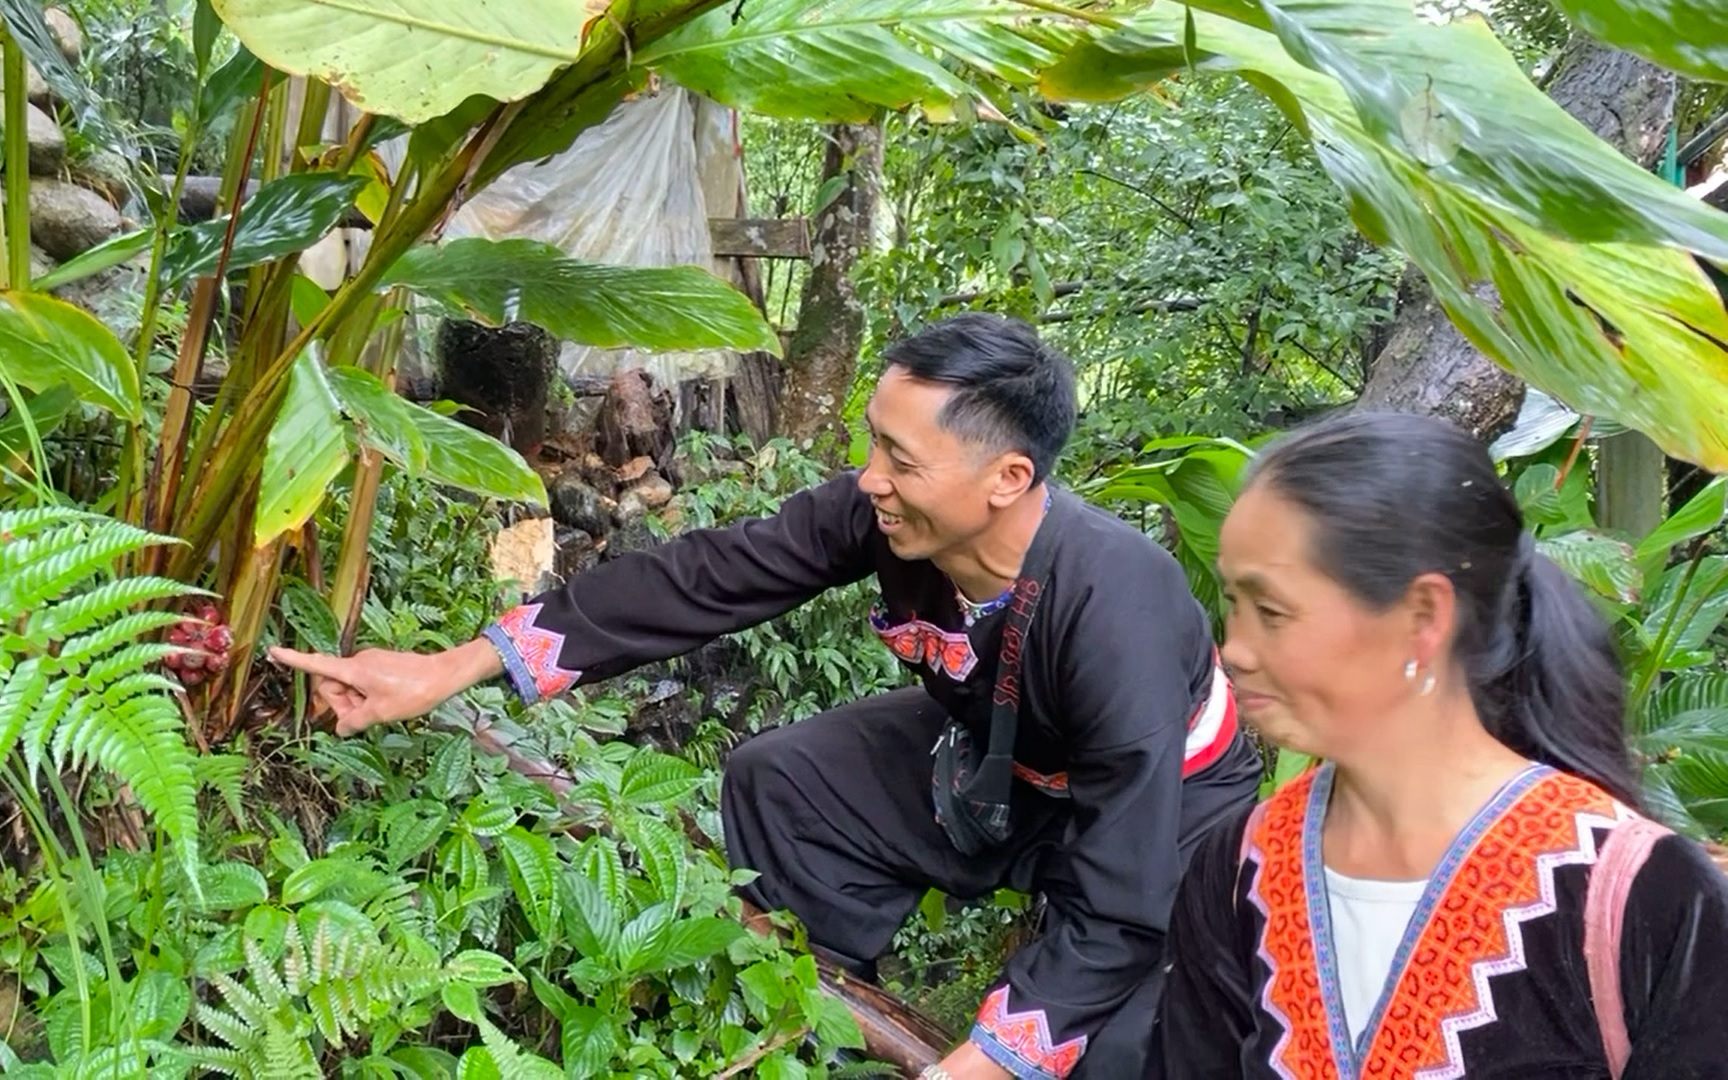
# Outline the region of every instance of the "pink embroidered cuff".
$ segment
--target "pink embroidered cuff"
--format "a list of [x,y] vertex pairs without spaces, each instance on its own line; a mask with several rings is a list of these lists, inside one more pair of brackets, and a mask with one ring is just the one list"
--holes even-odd
[[970,1038],[990,1059],[1017,1077],[1038,1080],[1064,1080],[1076,1066],[1085,1050],[1087,1039],[1083,1034],[1058,1045],[1054,1043],[1044,1010],[1030,1009],[1016,1013],[1008,1010],[1009,987],[1004,985],[991,992],[982,1005]]
[[530,604],[513,608],[483,632],[499,653],[511,682],[524,703],[529,704],[564,693],[576,684],[582,671],[562,667],[559,662],[565,636],[535,625],[534,621],[542,605]]

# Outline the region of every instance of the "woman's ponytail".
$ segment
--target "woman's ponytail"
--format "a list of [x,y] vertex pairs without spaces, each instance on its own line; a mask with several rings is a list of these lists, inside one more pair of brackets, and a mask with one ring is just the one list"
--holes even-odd
[[1624,726],[1625,700],[1623,677],[1610,627],[1561,567],[1534,550],[1533,540],[1524,532],[1518,570],[1509,586],[1508,620],[1494,629],[1497,640],[1481,657],[1482,672],[1472,672],[1478,710],[1496,737],[1525,755],[1595,783],[1631,807],[1641,807],[1640,784],[1627,749]]

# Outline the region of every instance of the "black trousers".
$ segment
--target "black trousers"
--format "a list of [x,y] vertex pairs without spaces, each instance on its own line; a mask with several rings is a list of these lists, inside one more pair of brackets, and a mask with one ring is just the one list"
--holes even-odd
[[[761,875],[741,893],[763,910],[789,909],[805,923],[812,941],[855,970],[865,970],[886,947],[929,887],[969,901],[1004,887],[1030,893],[1039,891],[1045,857],[1065,836],[1071,814],[1066,802],[1040,795],[1027,785],[1016,785],[1012,840],[1002,847],[971,858],[958,853],[934,818],[930,788],[932,747],[946,719],[944,709],[921,688],[911,687],[865,699],[754,737],[731,752],[721,794],[729,861]],[[1149,1060],[1153,1022],[1163,987],[1162,965],[1153,965],[1145,981],[1090,1043],[1074,1078],[1123,1078],[1161,1075]],[[1242,739],[1222,759],[1185,783],[1179,845],[1184,866],[1196,842],[1218,821],[1253,802],[1260,773],[1260,759]]]

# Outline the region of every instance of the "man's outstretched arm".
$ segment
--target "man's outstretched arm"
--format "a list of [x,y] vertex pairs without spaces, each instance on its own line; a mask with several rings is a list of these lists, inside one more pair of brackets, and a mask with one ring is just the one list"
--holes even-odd
[[720,636],[752,626],[789,611],[827,589],[861,580],[875,569],[870,545],[875,530],[872,508],[850,472],[787,499],[777,514],[727,528],[692,531],[654,549],[630,553],[586,572],[506,613],[475,641],[445,652],[425,655],[370,649],[345,659],[273,648],[272,659],[315,675],[314,691],[336,711],[339,733],[352,734],[373,724],[417,717],[465,688],[505,672],[522,698],[531,702],[653,662],[684,654]]

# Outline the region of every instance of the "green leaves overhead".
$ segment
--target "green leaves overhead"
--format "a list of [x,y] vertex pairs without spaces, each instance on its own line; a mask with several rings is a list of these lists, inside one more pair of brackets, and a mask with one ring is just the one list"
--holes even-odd
[[571,342],[602,347],[634,346],[657,351],[728,348],[779,352],[778,338],[746,296],[697,267],[624,267],[585,262],[567,257],[555,247],[535,241],[468,238],[412,250],[389,271],[383,286],[403,285],[439,301],[462,316],[497,323],[526,319]]
[[587,22],[605,11],[607,0],[383,0],[363,3],[352,0],[212,0],[216,11],[246,46],[274,68],[297,75],[309,75],[338,87],[357,107],[415,124],[445,114],[473,93],[503,101],[517,100],[538,90],[560,68],[578,59]]
[[[1369,238],[1402,251],[1421,267],[1449,315],[1476,345],[1525,379],[1581,412],[1614,418],[1648,433],[1669,453],[1722,471],[1728,464],[1728,313],[1697,258],[1728,258],[1728,219],[1637,168],[1591,135],[1530,85],[1487,29],[1471,21],[1438,27],[1418,20],[1400,0],[1266,0],[1277,35],[1203,12],[1194,12],[1194,38],[1202,66],[1240,70],[1310,131],[1327,172],[1346,193],[1355,220]],[[1159,4],[1101,45],[1111,63],[1065,65],[1048,73],[1043,86],[1051,94],[1094,99],[1123,94],[1136,53],[1150,75],[1164,69],[1188,28],[1182,10]]]
[[973,97],[973,89],[934,57],[946,56],[994,78],[1028,85],[1088,30],[1086,22],[1038,13],[1029,5],[1010,0],[751,0],[736,19],[729,4],[683,26],[635,55],[637,62],[656,68],[684,86],[733,106],[768,115],[863,123],[882,110],[918,105],[940,114],[951,111],[956,101]]
[[1613,46],[1637,54],[1688,77],[1705,81],[1728,82],[1728,7],[1716,0],[1554,0],[1554,6],[1586,33]]
[[4,357],[7,375],[23,386],[41,393],[61,384],[70,385],[80,400],[100,406],[127,420],[139,423],[144,415],[136,368],[123,346],[108,328],[82,309],[44,294],[0,291],[0,357]]

